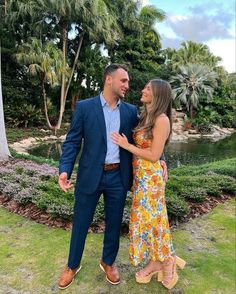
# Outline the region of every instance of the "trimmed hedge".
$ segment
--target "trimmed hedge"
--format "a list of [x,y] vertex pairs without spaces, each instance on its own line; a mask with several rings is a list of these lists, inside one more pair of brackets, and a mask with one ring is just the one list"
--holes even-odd
[[[19,203],[24,204],[31,202],[40,208],[46,211],[56,217],[61,217],[65,219],[72,219],[74,200],[73,192],[63,193],[59,188],[57,183],[58,171],[56,167],[46,164],[39,164],[35,162],[27,160],[24,161],[20,160],[13,163],[10,161],[0,166],[0,191],[10,199],[12,199]],[[182,218],[187,215],[189,211],[187,201],[202,203],[209,194],[216,197],[223,192],[233,195],[236,195],[236,158],[219,161],[198,166],[188,166],[170,170],[169,175],[169,180],[166,187],[166,200],[169,218]],[[97,207],[93,222],[96,224],[104,220],[104,210],[103,197],[101,197]],[[123,223],[127,224],[129,221],[130,208],[132,199],[131,193],[128,193],[123,219]]]
[[173,170],[171,170],[171,175],[183,176],[192,175],[190,176],[195,176],[207,174],[211,174],[213,173],[223,175],[227,175],[231,177],[236,178],[236,158],[229,158],[231,159],[226,159],[219,161],[215,161],[210,163],[202,164],[203,165],[190,166],[190,165],[177,168]]

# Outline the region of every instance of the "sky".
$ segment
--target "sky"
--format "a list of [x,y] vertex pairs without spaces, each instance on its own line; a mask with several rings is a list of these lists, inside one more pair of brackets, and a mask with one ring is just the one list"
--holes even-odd
[[163,48],[171,47],[177,49],[183,41],[187,41],[190,40],[199,43],[206,44],[214,55],[222,57],[222,62],[218,64],[221,65],[229,72],[236,72],[235,49],[236,49],[235,36],[235,20],[236,0],[155,0],[141,0],[143,5],[153,5],[162,10],[166,13],[166,19],[164,22],[156,24],[156,28],[161,36],[161,41]]

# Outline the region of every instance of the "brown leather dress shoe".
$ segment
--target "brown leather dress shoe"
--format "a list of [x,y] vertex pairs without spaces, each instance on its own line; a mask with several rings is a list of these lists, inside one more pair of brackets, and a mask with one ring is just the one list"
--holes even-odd
[[71,269],[68,267],[65,268],[60,277],[58,284],[59,289],[65,289],[70,286],[74,279],[74,278],[79,271],[80,271],[81,267],[81,266],[78,267],[74,269]]
[[106,264],[102,261],[100,263],[100,267],[103,271],[104,273],[105,271],[107,281],[110,283],[114,285],[116,285],[120,283],[120,278],[118,270],[116,266],[114,265],[110,266]]

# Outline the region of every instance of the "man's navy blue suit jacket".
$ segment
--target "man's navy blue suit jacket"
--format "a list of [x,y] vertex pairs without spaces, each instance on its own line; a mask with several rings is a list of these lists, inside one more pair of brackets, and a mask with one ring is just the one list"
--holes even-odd
[[[103,172],[103,168],[107,151],[107,144],[105,120],[99,95],[98,96],[77,102],[70,128],[63,146],[63,150],[59,167],[59,173],[66,172],[69,179],[72,173],[75,161],[83,143],[83,148],[79,163],[75,191],[75,195],[81,192],[83,193],[90,194],[94,192],[98,187]],[[121,101],[119,108],[120,112],[120,128],[119,132],[125,134],[130,142],[133,142],[132,131],[136,126],[138,122],[138,116],[136,107],[128,103]],[[123,148],[120,148],[120,167],[122,183],[128,191],[132,185],[132,154]]]

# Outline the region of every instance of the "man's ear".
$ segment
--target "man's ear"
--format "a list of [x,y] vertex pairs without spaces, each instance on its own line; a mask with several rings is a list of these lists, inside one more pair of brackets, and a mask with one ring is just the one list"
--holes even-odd
[[112,76],[111,75],[107,75],[106,78],[105,82],[107,85],[111,85],[112,81]]

